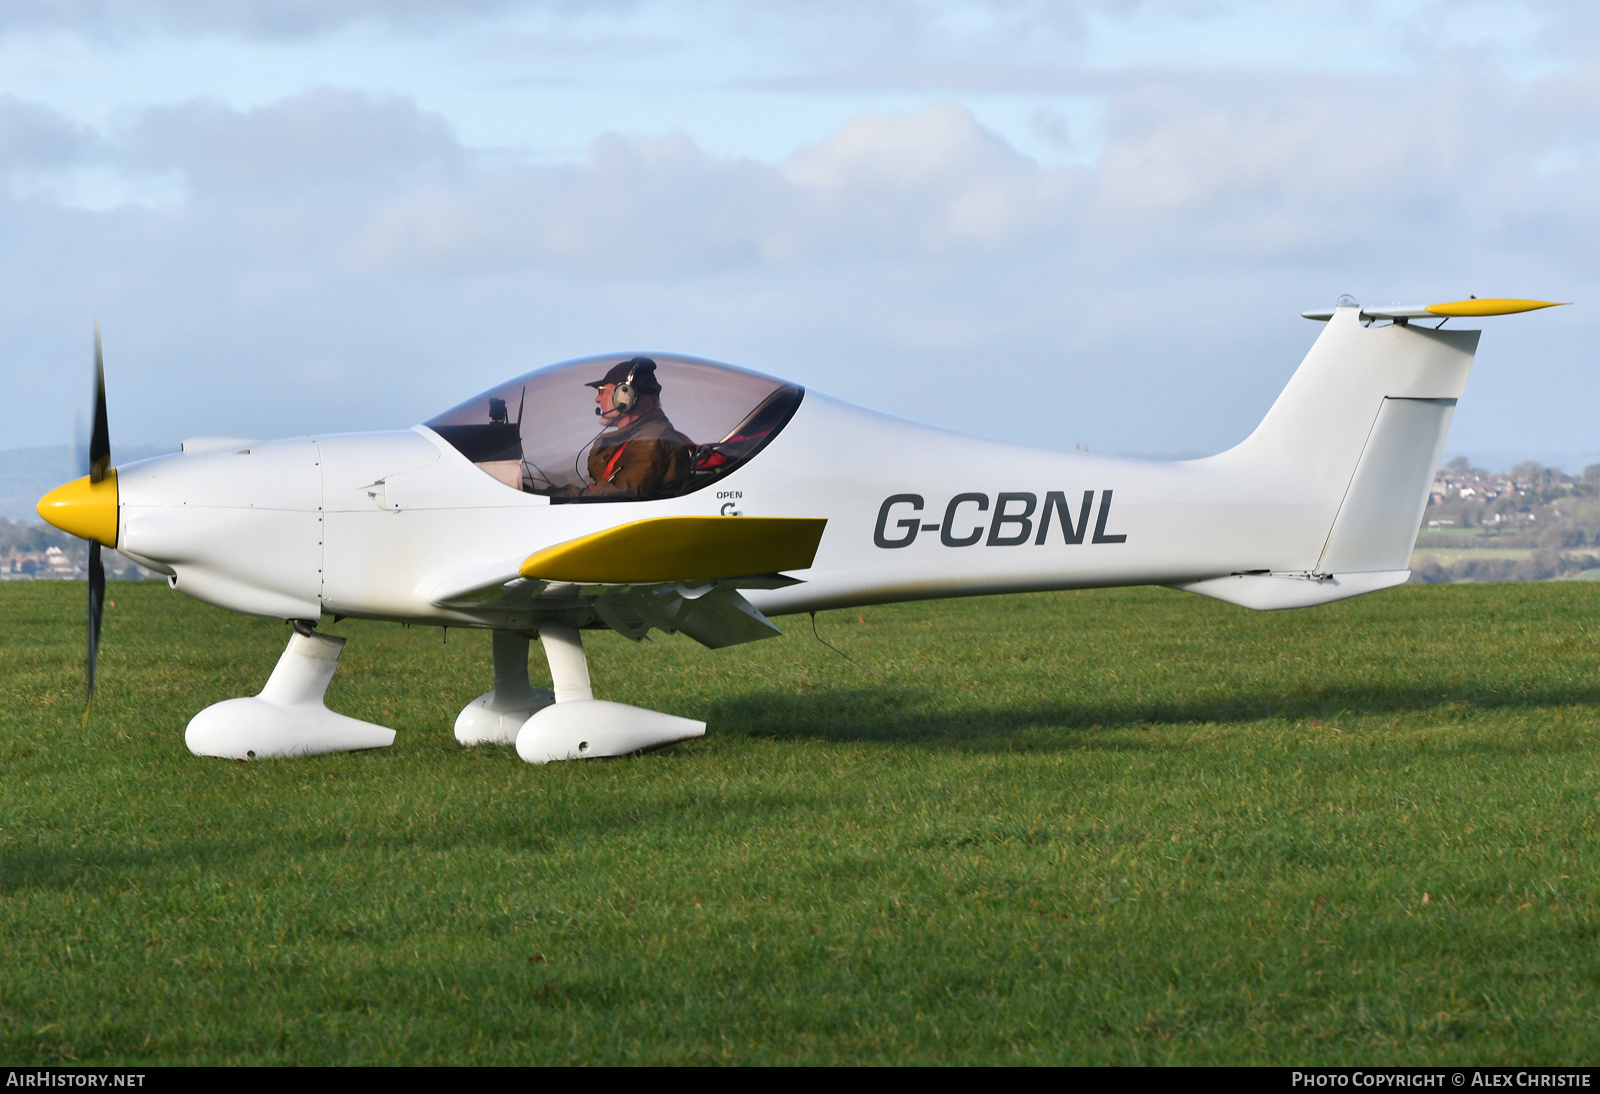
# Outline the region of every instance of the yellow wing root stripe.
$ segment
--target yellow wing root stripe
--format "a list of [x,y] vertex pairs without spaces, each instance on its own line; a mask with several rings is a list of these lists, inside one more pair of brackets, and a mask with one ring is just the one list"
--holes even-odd
[[36,507],[41,518],[56,527],[82,539],[97,541],[105,546],[115,548],[117,542],[119,494],[115,469],[107,468],[100,483],[94,483],[86,476],[55,488],[39,500]]
[[726,578],[810,568],[826,524],[826,519],[735,516],[682,516],[654,518],[633,522],[549,547],[527,557],[518,570],[527,579],[612,584],[635,584],[681,580]]
[[1553,306],[1562,306],[1567,302],[1550,302],[1504,298],[1482,298],[1426,306],[1426,310],[1439,316],[1464,317],[1495,316],[1530,311]]

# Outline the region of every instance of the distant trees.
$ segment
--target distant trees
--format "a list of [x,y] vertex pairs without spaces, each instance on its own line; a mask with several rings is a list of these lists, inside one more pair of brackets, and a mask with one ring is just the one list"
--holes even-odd
[[76,558],[81,554],[87,554],[84,542],[47,525],[30,523],[19,520],[15,521],[0,518],[0,557],[29,554],[41,554],[52,546],[60,548],[71,557]]
[[1481,480],[1489,478],[1489,472],[1482,468],[1474,467],[1468,457],[1464,455],[1458,455],[1449,461],[1442,470],[1448,473],[1456,479]]
[[1526,484],[1534,488],[1543,488],[1562,481],[1566,477],[1560,469],[1545,466],[1536,461],[1530,460],[1517,464],[1511,471],[1511,478],[1520,484]]

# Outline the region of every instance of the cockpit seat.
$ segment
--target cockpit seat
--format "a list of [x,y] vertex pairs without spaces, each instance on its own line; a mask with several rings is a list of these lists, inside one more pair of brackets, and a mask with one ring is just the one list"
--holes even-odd
[[781,388],[770,394],[720,441],[697,445],[692,448],[693,466],[692,475],[698,477],[714,476],[728,469],[728,465],[741,462],[763,447],[773,434],[785,425],[799,403],[800,390],[796,388]]

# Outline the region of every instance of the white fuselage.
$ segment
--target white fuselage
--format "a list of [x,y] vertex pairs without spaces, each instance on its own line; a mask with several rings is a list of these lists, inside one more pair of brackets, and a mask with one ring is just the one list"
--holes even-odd
[[[176,589],[223,607],[280,618],[316,618],[320,613],[446,624],[478,622],[474,614],[432,603],[441,585],[479,571],[514,576],[518,562],[537,550],[631,520],[660,516],[728,514],[827,518],[828,524],[813,567],[788,589],[749,591],[750,600],[769,614],[930,597],[1129,584],[1179,584],[1244,570],[1311,570],[1337,508],[1289,472],[1271,477],[1233,474],[1227,455],[1178,463],[1149,463],[1009,445],[937,430],[809,393],[785,431],[749,463],[697,494],[656,501],[559,504],[500,484],[426,429],[280,440],[233,451],[146,460],[120,470],[122,550],[170,574]],[[1063,499],[1073,535],[1067,535],[1052,493]]]
[[749,461],[699,491],[670,499],[559,504],[501,483],[424,425],[398,432],[307,437],[145,461],[120,469],[119,550],[169,575],[178,590],[223,607],[265,616],[312,619],[330,614],[451,625],[527,626],[537,601],[509,619],[505,605],[475,608],[454,595],[516,579],[520,562],[536,551],[628,522],[663,516],[733,514],[827,519],[814,564],[787,588],[746,590],[749,601],[768,614],[933,597],[1134,584],[1174,585],[1256,607],[1289,607],[1335,599],[1401,581],[1452,410],[1470,371],[1477,333],[1362,326],[1354,309],[1340,308],[1256,433],[1234,449],[1205,459],[1160,463],[1052,451],[980,439],[917,424],[808,392],[785,427]]

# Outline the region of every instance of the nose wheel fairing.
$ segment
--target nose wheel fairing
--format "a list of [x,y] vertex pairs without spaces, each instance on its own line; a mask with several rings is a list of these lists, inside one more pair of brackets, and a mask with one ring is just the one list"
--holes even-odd
[[324,705],[324,697],[346,640],[339,636],[294,633],[263,690],[256,696],[230,699],[205,708],[190,721],[185,734],[186,745],[196,755],[244,760],[307,755],[388,747],[394,740],[396,731],[333,712]]

